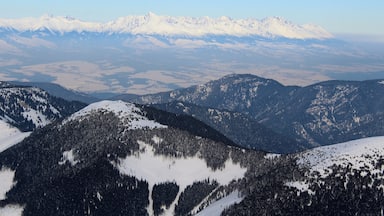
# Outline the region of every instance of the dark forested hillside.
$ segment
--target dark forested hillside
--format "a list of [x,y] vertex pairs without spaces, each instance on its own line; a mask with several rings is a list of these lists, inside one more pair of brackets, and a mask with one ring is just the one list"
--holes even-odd
[[[193,215],[199,213],[206,215],[211,211],[219,213],[223,211],[222,215],[320,215],[360,215],[369,214],[378,215],[384,207],[382,194],[383,182],[383,137],[379,137],[314,149],[300,153],[284,155],[269,154],[236,146],[227,138],[203,123],[188,116],[173,114],[146,106],[140,106],[120,101],[102,101],[88,106],[62,121],[57,121],[36,130],[19,144],[15,145],[0,153],[0,173],[3,177],[2,191],[6,194],[0,194],[0,210],[7,207],[22,210],[24,216],[57,215]],[[3,182],[11,182],[8,186]]]
[[300,143],[291,138],[278,133],[269,128],[259,123],[253,118],[248,115],[237,112],[234,112],[203,107],[188,103],[175,101],[165,104],[153,104],[152,106],[173,113],[181,115],[188,115],[200,120],[219,131],[239,145],[248,148],[270,152],[279,153],[290,153],[314,147],[304,142]]

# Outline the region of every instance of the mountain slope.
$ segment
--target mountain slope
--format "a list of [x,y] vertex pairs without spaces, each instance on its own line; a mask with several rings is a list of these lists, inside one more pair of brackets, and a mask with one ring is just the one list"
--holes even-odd
[[26,137],[30,135],[30,132],[22,132],[18,129],[8,124],[5,120],[1,119],[0,120],[0,152],[1,152],[14,145],[18,143],[24,139]]
[[[254,156],[247,160],[237,160],[235,155],[244,154],[241,149],[205,138],[224,136],[207,133],[209,127],[205,126],[201,132],[179,130],[177,122],[175,127],[162,124],[149,118],[160,119],[160,122],[172,121],[173,115],[167,116],[166,113],[149,108],[145,111],[137,106],[120,102],[107,102],[103,101],[89,106],[59,124],[47,126],[37,130],[19,144],[3,152],[0,156],[1,167],[6,167],[16,173],[14,180],[18,183],[10,189],[2,202],[2,206],[17,205],[25,206],[24,215],[81,215],[89,213],[96,215],[139,215],[152,214],[159,215],[162,211],[167,215],[184,215],[200,205],[203,199],[212,200],[221,198],[234,189],[225,185],[235,184],[236,180],[244,176],[247,164],[263,160],[262,153],[249,153]],[[187,118],[178,120],[193,125],[198,121]],[[176,192],[172,195],[164,192],[172,189]],[[196,189],[199,193],[200,198],[190,199],[196,196]]]
[[[304,87],[285,86],[273,80],[265,79],[251,75],[229,75],[202,85],[156,94],[140,96],[135,98],[131,97],[126,99],[139,103],[166,103],[174,101],[180,101],[208,107],[239,112],[247,114],[259,122],[289,137],[293,137],[300,142],[305,142],[312,146],[325,145],[370,136],[379,136],[384,134],[384,129],[382,125],[384,100],[382,96],[384,92],[384,86],[382,80],[360,81],[327,81]],[[125,99],[121,95],[118,99]]]
[[68,102],[63,99],[54,97],[50,95],[46,92],[38,88],[33,87],[17,86],[5,82],[1,82],[0,95],[0,118],[4,121],[22,131],[30,131],[44,126],[54,121],[67,116],[75,112],[85,106],[85,104],[78,102]]
[[184,115],[189,115],[202,121],[215,129],[236,143],[244,147],[270,152],[281,153],[291,153],[300,150],[308,149],[310,146],[303,143],[299,143],[294,140],[275,132],[259,123],[254,119],[245,114],[202,107],[188,103],[175,101],[165,104],[153,104],[151,106],[173,113]]
[[226,17],[217,18],[217,19],[206,17],[197,18],[189,17],[181,17],[161,16],[151,13],[144,16],[131,16],[118,18],[117,20],[106,23],[85,22],[68,17],[61,17],[45,16],[38,18],[8,19],[0,19],[0,28],[9,29],[13,29],[19,31],[37,31],[46,30],[62,34],[70,32],[85,32],[108,33],[124,33],[158,35],[182,35],[193,36],[216,35],[230,35],[239,36],[256,35],[264,37],[281,37],[299,39],[307,39],[311,38],[322,39],[330,38],[333,36],[322,28],[314,25],[296,25],[281,18],[277,17],[266,18],[262,20],[250,19],[240,19],[236,20]]
[[[315,167],[320,174],[331,166],[335,175],[343,171],[343,167],[332,167],[331,164],[344,159],[337,156],[337,152],[319,149],[292,155],[274,155],[240,148],[209,139],[210,134],[198,136],[191,130],[164,124],[166,120],[175,118],[175,115],[149,108],[119,101],[104,101],[88,106],[65,120],[37,130],[19,144],[8,149],[0,154],[1,175],[5,176],[6,182],[0,186],[0,211],[13,207],[27,215],[176,215],[185,215],[206,214],[214,209],[224,211],[222,215],[289,214],[325,214],[331,210],[336,214],[351,213],[367,213],[378,214],[383,206],[383,198],[381,177],[369,174],[350,176],[348,185],[360,185],[360,177],[368,176],[374,178],[375,184],[352,188],[353,193],[345,189],[342,181],[346,180],[337,175],[332,178],[316,179]],[[376,174],[375,167],[381,170],[382,138],[373,139],[374,148],[361,141],[358,153],[374,166],[362,167],[355,167],[354,172],[365,172],[371,169]],[[330,160],[325,157],[323,163],[327,167],[319,168],[304,162],[319,151],[328,151]],[[314,187],[318,180],[325,181],[324,187]],[[300,182],[308,182],[310,191]],[[334,209],[332,203],[345,206]],[[337,196],[327,196],[331,192],[338,192]],[[348,151],[349,144],[342,144],[344,148]],[[217,205],[229,206],[225,210]],[[357,204],[348,208],[349,203]],[[373,199],[361,199],[369,196]],[[188,124],[197,123],[191,120]],[[368,209],[362,206],[373,207]]]
[[241,202],[226,210],[223,215],[273,215],[277,214],[290,215],[380,215],[384,209],[382,204],[384,200],[383,189],[383,157],[384,137],[372,137],[329,146],[316,148],[296,155],[299,166],[307,170],[304,175],[304,178],[299,178],[294,181],[288,181],[284,184],[289,188],[268,188],[272,191],[265,193],[265,188],[256,191]]
[[[382,124],[384,100],[382,96],[384,93],[384,86],[379,82],[382,80],[370,80],[368,81],[326,81],[302,88],[295,92],[295,93],[287,105],[277,113],[270,113],[264,116],[264,123],[271,127],[283,130],[289,128],[294,130],[288,133],[303,133],[303,137],[315,143],[323,144],[326,143],[331,144],[369,136],[379,136],[384,134],[384,128]],[[283,121],[277,121],[277,119],[283,119]]]

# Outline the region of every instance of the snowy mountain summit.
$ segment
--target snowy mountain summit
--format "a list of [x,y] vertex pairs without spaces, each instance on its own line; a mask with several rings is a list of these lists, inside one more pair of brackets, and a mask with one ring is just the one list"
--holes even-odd
[[0,19],[0,28],[11,29],[18,31],[42,31],[47,30],[51,32],[58,32],[62,34],[70,32],[92,32],[114,34],[118,34],[125,33],[137,35],[143,34],[146,35],[165,35],[174,36],[178,35],[191,36],[221,35],[244,36],[258,36],[270,38],[313,39],[328,39],[334,36],[321,27],[312,24],[298,25],[279,17],[271,17],[260,20],[250,18],[248,19],[234,19],[223,16],[218,18],[202,17],[184,17],[162,16],[153,13],[149,13],[143,16],[132,16],[122,17],[106,23],[90,22],[83,21],[69,17],[43,16],[39,18]]
[[133,104],[129,103],[126,103],[122,101],[102,101],[94,103],[75,113],[66,120],[65,122],[77,119],[80,120],[90,115],[95,112],[112,112],[122,120],[126,125],[130,129],[137,129],[148,128],[152,129],[157,128],[166,128],[167,126],[160,124],[145,117],[141,110]]

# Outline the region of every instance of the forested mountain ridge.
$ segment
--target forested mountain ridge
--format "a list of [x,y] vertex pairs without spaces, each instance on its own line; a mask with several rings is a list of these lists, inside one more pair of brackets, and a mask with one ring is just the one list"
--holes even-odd
[[201,122],[187,116],[168,113],[151,107],[136,105],[119,101],[102,101],[88,106],[65,119],[36,130],[22,142],[0,153],[0,175],[6,176],[0,195],[0,212],[7,208],[16,208],[24,215],[199,215],[205,215],[212,211],[226,215],[271,215],[275,214],[290,215],[305,214],[309,215],[344,214],[378,214],[383,208],[382,183],[382,160],[383,138],[379,137],[347,143],[318,148],[300,153],[285,155],[268,154],[264,152],[240,148],[225,137]]
[[276,153],[292,153],[314,147],[305,143],[300,143],[291,138],[278,133],[271,129],[264,126],[248,115],[242,113],[199,106],[184,102],[179,102],[175,101],[164,104],[152,104],[151,106],[156,107],[156,108],[180,115],[189,115],[204,122],[218,131],[219,131],[239,145],[248,148]]
[[122,95],[117,98],[139,103],[148,104],[158,104],[179,101],[221,110],[227,110],[246,114],[260,123],[288,137],[292,137],[299,142],[305,142],[312,146],[326,145],[370,136],[384,135],[384,127],[374,127],[374,125],[382,125],[384,113],[382,107],[384,107],[384,86],[382,80],[355,81],[326,81],[304,87],[292,86],[285,86],[273,80],[245,74],[234,74],[204,84],[162,93],[126,98]]

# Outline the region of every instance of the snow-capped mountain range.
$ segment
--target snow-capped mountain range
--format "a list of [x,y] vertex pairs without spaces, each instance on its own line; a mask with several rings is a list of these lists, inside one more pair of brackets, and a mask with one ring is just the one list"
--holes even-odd
[[0,28],[11,29],[19,31],[39,31],[46,30],[63,34],[70,32],[92,32],[114,34],[126,33],[135,34],[158,35],[177,35],[194,36],[217,35],[249,36],[254,35],[271,38],[280,37],[295,39],[326,39],[334,37],[328,32],[319,26],[309,24],[301,25],[294,24],[280,17],[271,17],[260,20],[254,19],[233,19],[224,16],[219,18],[201,17],[197,18],[191,17],[183,17],[161,16],[149,12],[146,16],[132,16],[122,17],[106,23],[88,22],[68,17],[51,16],[47,15],[37,18],[5,19],[0,19]]

